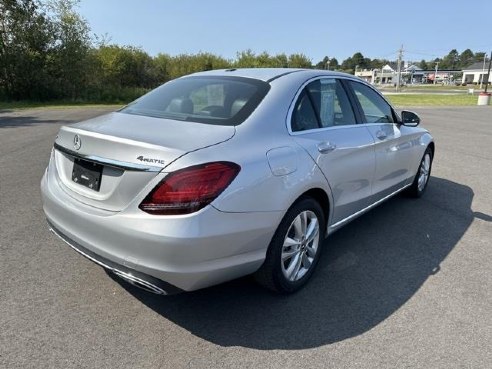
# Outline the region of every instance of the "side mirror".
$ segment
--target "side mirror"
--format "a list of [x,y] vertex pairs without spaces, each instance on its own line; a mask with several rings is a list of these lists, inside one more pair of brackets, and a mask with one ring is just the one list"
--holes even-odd
[[420,117],[415,113],[410,111],[403,110],[401,114],[402,122],[403,125],[411,127],[415,127],[419,125],[420,121]]

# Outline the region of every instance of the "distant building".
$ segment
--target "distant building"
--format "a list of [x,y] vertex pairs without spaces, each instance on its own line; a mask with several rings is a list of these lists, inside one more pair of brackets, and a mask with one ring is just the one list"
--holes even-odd
[[382,67],[380,72],[378,76],[380,85],[381,84],[385,84],[392,83],[394,78],[396,77],[396,73],[397,69],[396,62],[393,67],[389,65],[388,64]]
[[375,74],[375,70],[369,70],[365,69],[363,70],[359,70],[355,72],[355,76],[356,76],[364,80],[369,83],[373,84],[374,82]]
[[377,83],[382,84],[392,83],[392,82],[396,75],[395,69],[393,69],[390,65],[386,65],[379,69],[372,69],[356,70],[354,74],[358,77],[364,80],[369,83],[373,84]]
[[[483,62],[477,62],[463,69],[462,84],[469,84],[473,83],[478,84],[485,81],[485,76],[488,71],[488,64]],[[488,82],[492,82],[492,80],[489,76]]]
[[[451,84],[455,82],[457,77],[460,78],[461,70],[438,70],[436,75],[435,70],[424,70],[415,64],[411,64],[404,62],[401,67],[401,80],[400,85],[413,84],[430,84],[434,83],[445,84]],[[398,71],[397,62],[384,65],[381,69],[372,69],[356,70],[354,75],[372,84],[389,84],[394,85],[398,84]]]

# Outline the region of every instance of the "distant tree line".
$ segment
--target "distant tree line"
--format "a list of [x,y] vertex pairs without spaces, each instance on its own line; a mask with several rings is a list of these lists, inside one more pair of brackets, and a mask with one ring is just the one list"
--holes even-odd
[[[0,0],[0,100],[63,100],[93,102],[127,102],[138,97],[150,89],[177,77],[198,71],[228,68],[259,67],[287,67],[341,70],[351,73],[357,68],[364,69],[380,68],[391,61],[384,59],[366,59],[359,51],[339,64],[338,59],[326,57],[315,65],[305,54],[283,54],[271,55],[266,52],[257,54],[250,50],[239,52],[233,60],[209,53],[170,55],[161,53],[153,57],[138,47],[113,45],[104,40],[91,35],[88,23],[74,10],[79,0]],[[484,53],[474,53],[468,49],[460,54],[454,49],[444,58],[431,61],[422,60],[419,65],[424,69],[432,68],[435,61],[440,61],[439,69],[457,69],[483,59]]]
[[435,68],[436,62],[439,63],[437,67],[441,70],[460,70],[467,67],[476,62],[483,62],[486,56],[486,52],[476,52],[474,53],[471,49],[467,49],[460,53],[456,49],[452,49],[447,55],[442,58],[436,58],[430,61],[422,60],[417,65],[421,68],[425,70],[429,70]]
[[58,99],[88,101],[121,102],[132,100],[150,89],[177,77],[199,71],[224,68],[255,67],[288,67],[311,68],[311,60],[303,54],[287,54],[270,55],[266,53],[256,54],[249,50],[238,53],[236,59],[230,60],[208,53],[174,55],[162,54],[152,57],[140,48],[114,45],[90,36],[89,24],[74,10],[78,0],[53,0],[47,1],[23,0],[0,0],[0,100],[51,100]]

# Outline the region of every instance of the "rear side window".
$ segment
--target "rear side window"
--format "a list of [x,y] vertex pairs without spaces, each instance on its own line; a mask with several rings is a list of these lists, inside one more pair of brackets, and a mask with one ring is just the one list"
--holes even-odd
[[299,97],[298,101],[296,104],[292,118],[292,131],[301,131],[313,129],[320,127],[319,120],[316,113],[310,96],[306,89],[304,89]]
[[382,97],[371,88],[360,83],[351,81],[350,83],[360,104],[364,114],[364,123],[392,123],[395,121],[393,115],[391,107]]
[[262,100],[269,90],[270,85],[262,81],[248,78],[234,77],[226,77],[199,76],[195,77],[187,77],[174,80],[167,83],[138,99],[119,111],[123,113],[210,124],[223,125],[237,125],[243,122],[254,110]]
[[293,132],[319,128],[323,128],[335,126],[356,124],[355,117],[350,102],[340,81],[332,78],[322,78],[314,81],[308,84],[301,93],[295,106],[292,118],[291,126]]

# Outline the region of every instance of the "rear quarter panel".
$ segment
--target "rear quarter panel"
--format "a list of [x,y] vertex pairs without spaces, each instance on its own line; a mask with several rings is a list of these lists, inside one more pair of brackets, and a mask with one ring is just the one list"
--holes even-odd
[[[243,212],[286,211],[298,197],[310,189],[319,188],[325,191],[331,201],[331,192],[327,182],[313,159],[289,136],[285,122],[290,105],[299,87],[309,76],[293,73],[291,78],[282,77],[272,82],[270,91],[262,102],[246,121],[236,127],[236,134],[228,141],[187,154],[166,168],[166,171],[172,171],[196,164],[215,161],[231,161],[241,165],[241,171],[228,188],[211,204],[218,209],[227,212]],[[283,152],[289,157],[284,160],[280,157]]]
[[[271,145],[263,140],[254,142],[237,134],[234,138],[227,142],[186,155],[168,168],[170,171],[201,163],[217,161],[231,161],[241,165],[241,171],[229,187],[211,204],[219,210],[226,212],[259,212],[278,211],[285,212],[300,195],[313,188],[322,188],[327,194],[331,194],[326,180],[313,160],[304,150],[288,138],[284,142]],[[284,172],[282,164],[276,166],[276,161],[271,158],[269,162],[267,155],[277,149],[281,152],[290,152],[288,161],[292,160]]]

